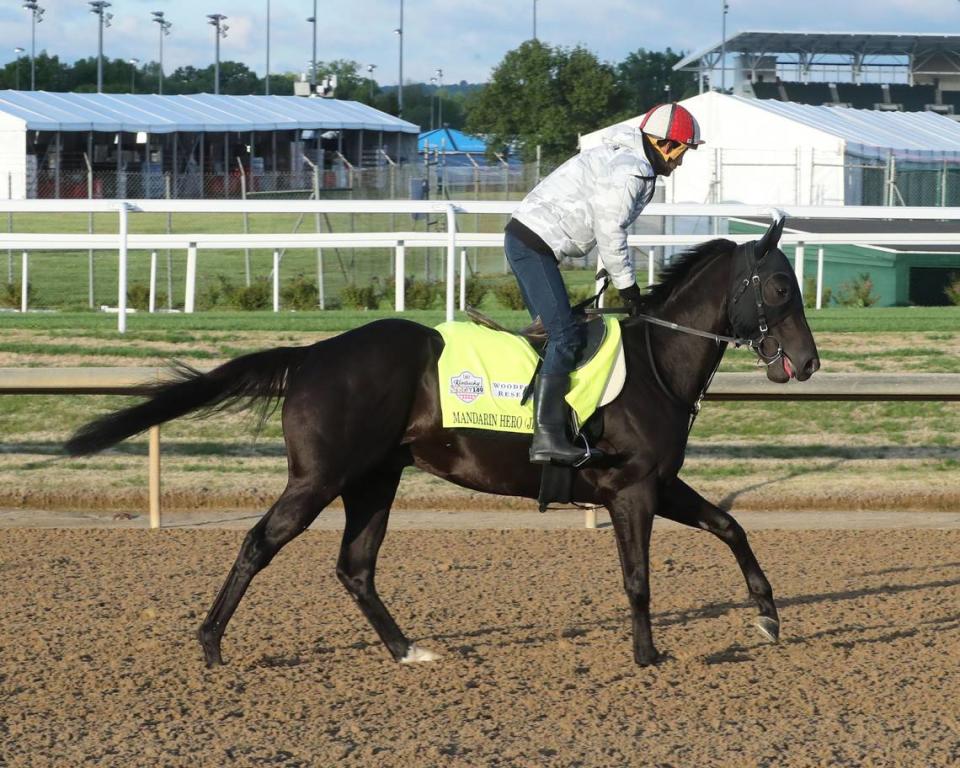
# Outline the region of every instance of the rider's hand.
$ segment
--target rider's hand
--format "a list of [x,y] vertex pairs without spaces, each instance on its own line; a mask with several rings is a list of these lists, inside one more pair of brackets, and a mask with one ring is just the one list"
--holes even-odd
[[624,289],[618,289],[619,294],[624,304],[630,311],[630,315],[636,315],[639,311],[642,298],[640,290],[636,283]]

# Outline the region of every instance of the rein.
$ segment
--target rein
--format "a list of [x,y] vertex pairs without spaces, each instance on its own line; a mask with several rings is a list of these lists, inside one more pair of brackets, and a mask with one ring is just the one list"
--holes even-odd
[[[601,308],[596,306],[610,282],[605,269],[596,275],[603,283],[598,293],[573,307],[574,311],[581,311],[588,315],[626,314],[645,323],[644,333],[650,368],[658,385],[671,402],[687,410],[689,415],[688,435],[701,409],[701,404],[722,361],[722,352],[694,404],[690,406],[668,387],[660,373],[653,351],[650,330],[652,324],[674,331],[714,341],[718,347],[722,344],[729,344],[737,348],[745,347],[753,350],[757,355],[757,364],[771,365],[783,357],[782,346],[777,338],[768,335],[769,330],[759,271],[759,265],[755,252],[755,243],[751,242],[742,246],[750,276],[743,278],[733,296],[732,303],[737,303],[752,284],[759,335],[757,339],[740,336],[729,336],[705,331],[669,321],[645,313],[633,313],[627,308]],[[771,354],[765,346],[768,339],[775,341],[778,349]]]

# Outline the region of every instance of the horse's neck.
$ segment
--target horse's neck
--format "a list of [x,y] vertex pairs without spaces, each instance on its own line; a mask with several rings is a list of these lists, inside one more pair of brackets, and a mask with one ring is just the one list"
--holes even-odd
[[[696,402],[719,360],[723,349],[715,341],[653,325],[650,336],[654,355],[661,377],[674,394],[691,405]],[[724,335],[730,330],[726,308],[726,298],[732,260],[720,255],[690,276],[688,280],[679,286],[657,314],[665,320],[707,332]]]

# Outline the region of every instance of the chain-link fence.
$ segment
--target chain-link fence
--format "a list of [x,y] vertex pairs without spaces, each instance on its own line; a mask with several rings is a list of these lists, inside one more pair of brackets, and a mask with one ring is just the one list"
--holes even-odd
[[[307,164],[298,171],[253,171],[240,165],[227,171],[201,173],[190,169],[177,173],[142,170],[59,170],[45,167],[27,173],[26,186],[27,198],[120,199],[241,199],[259,197],[290,198],[425,199],[514,199],[522,197],[553,167],[537,163],[500,162],[489,164],[460,156],[450,159],[438,154],[420,163],[398,165],[389,160],[373,167],[356,167],[342,159],[323,169]],[[7,187],[13,187],[13,179],[7,179]]]

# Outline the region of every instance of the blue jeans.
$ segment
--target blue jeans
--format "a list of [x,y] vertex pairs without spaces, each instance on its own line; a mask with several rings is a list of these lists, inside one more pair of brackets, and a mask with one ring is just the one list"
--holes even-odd
[[505,235],[505,255],[518,281],[524,301],[532,318],[539,316],[548,333],[548,340],[541,372],[545,374],[568,374],[574,370],[578,356],[583,344],[583,336],[571,310],[569,299],[556,259],[552,256],[540,253],[527,245],[509,231]]

